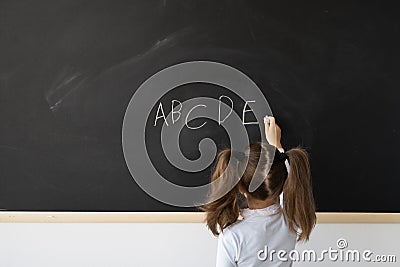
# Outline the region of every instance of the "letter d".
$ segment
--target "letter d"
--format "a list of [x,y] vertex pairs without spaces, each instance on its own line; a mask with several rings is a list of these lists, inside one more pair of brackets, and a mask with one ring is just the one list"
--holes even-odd
[[268,247],[266,246],[265,245],[264,250],[262,249],[258,251],[257,256],[260,261],[265,261],[268,257]]

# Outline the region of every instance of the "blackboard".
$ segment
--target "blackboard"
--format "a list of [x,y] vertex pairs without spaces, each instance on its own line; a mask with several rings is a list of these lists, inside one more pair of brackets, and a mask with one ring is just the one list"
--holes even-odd
[[[123,120],[129,101],[141,84],[157,72],[179,63],[194,61],[211,61],[229,65],[248,75],[262,90],[283,130],[283,144],[286,148],[301,145],[310,152],[314,191],[318,212],[400,212],[398,188],[400,184],[396,167],[399,160],[399,84],[399,20],[395,6],[386,1],[263,1],[226,0],[220,1],[167,0],[117,1],[59,0],[23,1],[0,1],[0,209],[15,211],[193,211],[197,208],[182,208],[164,204],[147,195],[134,181],[125,163],[121,141]],[[159,151],[160,128],[152,126],[157,110],[157,102],[152,110],[146,132],[150,156],[160,172],[168,174],[172,182],[189,186],[208,183],[211,168],[197,173],[187,173],[174,169]],[[161,101],[168,108],[173,99],[183,100],[203,96],[217,99],[222,95],[229,95],[237,105],[234,110],[240,114],[245,103],[225,89],[211,84],[195,83],[181,86],[162,97]],[[211,122],[198,131],[183,130],[180,135],[183,154],[192,160],[199,156],[198,144],[204,137],[213,138],[218,148],[228,147],[229,143],[222,128]],[[256,127],[248,124],[247,128],[252,143],[261,139]]]

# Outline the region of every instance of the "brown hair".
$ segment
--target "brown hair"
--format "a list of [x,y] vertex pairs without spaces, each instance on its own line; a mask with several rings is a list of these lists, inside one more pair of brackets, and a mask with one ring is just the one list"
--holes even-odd
[[[283,160],[278,160],[268,164],[268,157],[270,150],[260,143],[256,143],[249,146],[247,150],[248,163],[245,167],[243,161],[239,161],[238,165],[228,163],[232,152],[230,149],[224,149],[218,154],[211,180],[222,179],[223,185],[232,186],[232,189],[221,197],[199,208],[206,212],[206,222],[208,227],[216,237],[227,227],[237,221],[240,209],[238,203],[239,187],[247,193],[248,197],[260,200],[270,199],[279,202],[279,195],[283,192],[284,196],[283,207],[284,213],[287,220],[289,229],[298,234],[298,240],[308,240],[312,230],[316,224],[315,205],[312,190],[310,168],[307,152],[303,149],[299,148],[295,148],[286,152],[290,162],[290,170],[288,174],[285,164]],[[256,172],[262,172],[261,175],[265,176],[265,180],[255,191],[249,193],[248,189],[253,176],[261,174]],[[220,182],[219,186],[212,186],[210,197],[218,195],[223,189]],[[259,163],[265,166],[271,165],[269,172],[265,175],[265,168],[257,169]],[[238,177],[238,169],[243,168],[244,172],[242,176]],[[261,149],[267,155],[264,160],[261,156]],[[296,232],[298,227],[301,232]]]

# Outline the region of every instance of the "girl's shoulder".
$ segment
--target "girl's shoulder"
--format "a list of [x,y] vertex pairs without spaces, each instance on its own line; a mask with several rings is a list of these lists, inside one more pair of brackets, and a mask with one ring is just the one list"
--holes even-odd
[[224,231],[225,233],[225,231],[233,233],[237,232],[237,231],[240,227],[240,226],[243,222],[243,218],[240,217],[238,220],[225,228]]
[[245,227],[246,229],[246,224],[242,217],[238,219],[238,220],[225,228],[222,233],[221,232],[223,238],[228,239],[234,240],[237,243],[241,240],[241,236],[243,236],[243,233],[246,232]]

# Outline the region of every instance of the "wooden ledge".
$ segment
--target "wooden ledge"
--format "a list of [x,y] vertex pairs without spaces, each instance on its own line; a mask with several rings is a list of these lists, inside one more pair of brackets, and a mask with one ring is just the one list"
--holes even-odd
[[[52,222],[59,223],[204,223],[204,212],[14,212],[4,211],[0,213],[0,222],[8,222],[47,223]],[[321,212],[317,214],[317,222],[320,223],[400,223],[400,213],[351,213]]]

